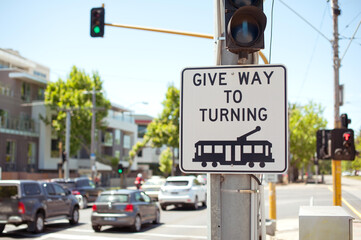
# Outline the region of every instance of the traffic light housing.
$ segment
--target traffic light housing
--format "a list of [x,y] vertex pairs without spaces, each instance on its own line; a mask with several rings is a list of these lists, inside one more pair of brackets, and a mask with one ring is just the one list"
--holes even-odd
[[341,122],[341,125],[342,127],[347,129],[348,128],[348,124],[352,123],[351,122],[351,119],[349,119],[347,114],[341,114],[340,118]]
[[264,32],[266,25],[267,19],[263,11],[263,0],[225,0],[225,26],[226,44],[227,48],[230,52],[238,54],[242,52],[249,53],[255,52],[260,50],[264,48]]
[[354,160],[355,158],[356,150],[355,152],[354,135],[354,131],[351,129],[333,129],[331,132],[331,142],[332,140],[331,149],[331,155],[332,159],[337,160]]
[[118,167],[118,173],[121,174],[124,172],[124,168],[122,163],[121,165],[119,162]]
[[321,129],[323,130],[318,130],[316,134],[316,142],[317,150],[316,148],[317,159],[321,159],[325,160],[327,159],[331,159],[330,147],[331,143],[331,130]]
[[90,33],[91,37],[103,37],[104,33],[104,27],[105,21],[104,23],[105,13],[105,9],[102,7],[98,7],[100,8],[93,8],[92,7],[91,12]]

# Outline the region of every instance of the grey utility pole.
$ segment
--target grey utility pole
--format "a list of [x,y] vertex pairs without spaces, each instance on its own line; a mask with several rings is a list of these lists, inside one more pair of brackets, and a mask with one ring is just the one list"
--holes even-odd
[[92,113],[91,132],[91,136],[90,155],[90,160],[91,176],[93,180],[94,180],[97,175],[96,161],[95,150],[95,134],[96,114],[96,109],[97,111],[96,104],[96,93],[98,93],[102,92],[102,90],[98,91],[95,90],[95,86],[94,85],[92,91],[84,91],[84,94],[92,94]]
[[92,115],[91,134],[91,145],[90,152],[91,152],[90,156],[91,162],[92,180],[94,181],[94,180],[97,175],[97,171],[95,161],[95,124],[96,118],[95,114],[96,96],[95,88],[93,85],[92,96]]
[[[208,221],[208,239],[213,240],[226,240],[230,239],[234,240],[239,239],[255,240],[259,238],[258,228],[259,224],[258,214],[259,210],[258,208],[259,196],[258,185],[251,175],[245,174],[208,174],[208,200],[209,206],[207,209],[209,218]],[[231,53],[226,49],[224,20],[222,16],[224,16],[224,5],[226,0],[215,0],[216,17],[215,32],[216,56],[216,65],[223,65],[252,64],[258,64],[258,54],[249,54],[247,59],[239,59],[239,55]]]
[[71,114],[69,109],[67,109],[66,112],[66,128],[65,145],[66,159],[64,169],[64,177],[65,179],[69,178],[70,166],[69,166],[70,161],[69,157],[70,149],[70,138],[71,118]]

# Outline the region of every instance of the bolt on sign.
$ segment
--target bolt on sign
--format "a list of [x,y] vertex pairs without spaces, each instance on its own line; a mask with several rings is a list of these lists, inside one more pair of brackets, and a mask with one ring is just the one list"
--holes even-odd
[[182,72],[181,80],[180,133],[180,169],[186,173],[281,173],[287,171],[288,137],[288,129],[286,69],[283,65],[251,65],[249,66],[226,66],[191,68],[185,68]]

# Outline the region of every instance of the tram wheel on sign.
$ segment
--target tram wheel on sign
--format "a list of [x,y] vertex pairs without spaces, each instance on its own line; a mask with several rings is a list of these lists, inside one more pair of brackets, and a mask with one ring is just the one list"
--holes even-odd
[[215,167],[217,166],[217,162],[212,162],[212,166]]
[[250,162],[249,165],[250,168],[253,168],[254,167],[254,163],[252,162]]
[[206,162],[202,162],[201,166],[204,167],[208,166],[207,165],[207,163]]
[[263,168],[265,167],[265,163],[264,162],[260,162],[260,167]]

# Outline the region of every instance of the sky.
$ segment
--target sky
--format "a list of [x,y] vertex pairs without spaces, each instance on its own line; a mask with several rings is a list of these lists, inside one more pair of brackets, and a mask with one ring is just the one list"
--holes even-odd
[[[24,57],[49,67],[51,72],[50,80],[66,79],[73,65],[90,74],[97,70],[103,81],[106,95],[110,101],[131,109],[137,114],[145,114],[155,117],[163,110],[162,103],[168,86],[173,85],[179,88],[182,69],[189,67],[215,66],[215,45],[213,40],[106,26],[104,38],[90,38],[90,9],[105,4],[105,22],[175,30],[213,35],[215,29],[214,0],[185,0],[181,1],[161,0],[79,0],[75,1],[69,0],[0,0],[0,48],[10,48],[18,51]],[[331,3],[325,0],[265,0],[264,11],[267,17],[267,25],[265,33],[265,48],[262,52],[272,64],[282,64],[287,68],[288,102],[303,105],[313,102],[324,107],[323,117],[328,121],[328,128],[332,130],[334,122],[334,82],[332,41],[333,33]],[[339,51],[340,57],[344,56],[341,62],[340,75],[340,84],[344,84],[344,104],[340,109],[340,113],[347,113],[352,122],[349,127],[357,131],[361,129],[361,63],[360,59],[361,47],[361,30],[358,30],[345,55],[345,51],[361,19],[361,5],[359,0],[338,0],[341,11],[339,18],[340,47]],[[310,24],[319,31],[314,30]]]

